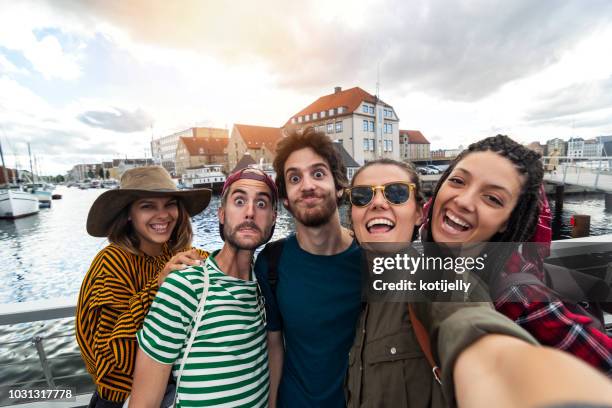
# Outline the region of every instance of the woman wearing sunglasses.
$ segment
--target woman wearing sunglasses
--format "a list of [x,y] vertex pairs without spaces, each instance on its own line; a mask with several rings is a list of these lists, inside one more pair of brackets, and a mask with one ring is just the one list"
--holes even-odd
[[[455,159],[441,176],[431,201],[427,204],[426,221],[421,231],[423,241],[440,243],[537,242],[537,251],[517,253],[510,248],[500,247],[495,251],[491,251],[488,261],[491,266],[490,276],[506,276],[514,272],[530,273],[542,281],[545,273],[543,259],[547,256],[551,238],[550,213],[546,197],[542,189],[543,170],[539,155],[505,136],[497,135],[472,144]],[[575,305],[562,302],[545,287],[532,284],[517,284],[510,286],[497,297],[495,307],[530,333],[542,344],[564,350],[580,358],[608,375],[612,375],[612,340],[591,316]]]
[[[347,407],[445,407],[464,402],[473,406],[491,406],[491,402],[512,402],[506,392],[523,403],[528,401],[547,402],[546,395],[531,392],[527,383],[511,382],[507,379],[516,377],[517,361],[524,363],[528,358],[539,363],[541,369],[558,361],[558,356],[541,353],[540,349],[527,344],[535,342],[529,334],[493,309],[489,303],[470,304],[445,303],[413,304],[410,310],[406,302],[369,302],[364,304],[357,328],[355,341],[349,355],[349,367],[346,380]],[[366,163],[357,171],[347,192],[351,206],[351,224],[357,240],[365,247],[370,243],[403,243],[407,251],[416,225],[420,224],[422,213],[419,177],[411,166],[387,158]],[[548,397],[562,398],[564,394],[554,387],[554,391],[548,393]],[[491,371],[490,360],[501,365]],[[600,389],[610,391],[598,377]],[[486,371],[488,379],[479,378]],[[398,250],[398,245],[392,245],[394,253]],[[568,367],[574,369],[572,358]],[[578,371],[583,372],[585,367],[579,366]],[[535,375],[541,374],[539,370],[534,370]],[[423,341],[428,337],[434,341]]]

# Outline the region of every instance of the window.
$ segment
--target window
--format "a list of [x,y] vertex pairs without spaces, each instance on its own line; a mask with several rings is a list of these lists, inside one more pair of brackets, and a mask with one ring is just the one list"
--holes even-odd
[[302,116],[299,116],[298,119],[298,123],[302,123],[302,118],[303,120]]
[[367,132],[369,128],[368,122],[369,124],[368,120],[363,120],[363,131]]
[[327,124],[327,133],[333,133],[333,125],[334,124],[331,123]]
[[310,119],[310,115],[308,114],[309,115],[305,115],[305,121],[309,121]]
[[370,132],[374,132],[375,131],[374,128],[374,121],[369,121],[369,130]]
[[370,114],[374,114],[374,107],[372,106],[369,107],[369,112]]
[[337,109],[338,113],[338,114],[342,114],[344,112],[344,108],[342,107],[340,107]]
[[368,113],[369,111],[369,110],[368,106],[364,104],[362,107],[362,112],[364,113]]
[[388,124],[388,128],[389,132],[388,133],[392,134],[393,132],[393,124],[391,123]]
[[329,116],[333,116],[334,114],[334,109],[332,108],[333,109],[329,109]]
[[326,113],[326,111],[321,111],[320,113],[320,117],[323,118],[327,115],[325,115]]
[[374,139],[363,139],[363,150],[366,152],[370,151],[371,152],[375,151],[374,150]]
[[393,150],[393,144],[392,140],[385,140],[384,143],[384,150],[387,152],[392,152]]
[[343,130],[343,122],[336,122],[335,127],[336,134],[337,133],[341,133]]
[[295,124],[296,122],[296,118],[292,118],[291,121],[292,124]]
[[318,119],[318,115],[316,112],[312,114],[312,119],[314,120]]

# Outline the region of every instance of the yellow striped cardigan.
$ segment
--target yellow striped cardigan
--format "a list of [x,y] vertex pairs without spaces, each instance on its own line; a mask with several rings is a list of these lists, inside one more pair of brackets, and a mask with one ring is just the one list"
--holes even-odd
[[[76,314],[76,338],[88,371],[93,378],[100,396],[104,399],[116,402],[123,402],[130,394],[137,348],[136,333],[140,328],[158,289],[158,274],[173,255],[165,246],[162,255],[155,257],[144,255],[136,256],[116,245],[110,244],[99,252],[94,259],[85,277],[80,290]],[[201,256],[206,258],[208,253],[198,249]]]

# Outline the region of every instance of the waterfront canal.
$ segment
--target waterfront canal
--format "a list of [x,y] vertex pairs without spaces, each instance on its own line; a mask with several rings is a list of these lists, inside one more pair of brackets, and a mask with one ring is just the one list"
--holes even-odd
[[[105,190],[98,189],[80,190],[75,188],[59,187],[55,192],[63,195],[63,199],[53,201],[53,208],[41,210],[39,214],[12,221],[0,220],[0,304],[73,296],[77,294],[82,280],[94,255],[108,243],[106,239],[92,237],[87,234],[85,226],[88,211],[95,198]],[[553,223],[554,239],[570,238],[570,219],[573,214],[586,214],[591,216],[591,236],[612,233],[612,213],[605,212],[603,195],[599,194],[566,195],[562,214],[555,213]],[[217,211],[219,203],[218,197],[213,197],[210,205],[204,212],[193,218],[194,246],[211,250],[221,248],[222,242],[218,233]],[[273,239],[285,236],[294,229],[292,218],[284,208],[279,208],[279,216]],[[344,219],[346,210],[341,211]]]
[[[99,189],[81,190],[74,188],[59,187],[56,191],[64,197],[60,200],[54,201],[51,209],[42,210],[39,214],[14,221],[0,220],[0,304],[55,298],[76,297],[83,278],[94,255],[108,243],[105,239],[91,237],[86,233],[85,226],[88,211],[95,198],[104,191]],[[0,377],[12,383],[37,379],[41,381],[30,386],[45,387],[37,352],[30,340],[37,335],[45,336],[44,345],[54,378],[66,377],[55,382],[75,387],[81,393],[91,392],[92,383],[83,365],[74,337],[74,318],[65,318],[10,326],[0,326]],[[599,194],[565,196],[563,213],[555,214],[553,225],[555,239],[570,238],[570,218],[574,213],[591,215],[591,235],[600,235],[612,233],[612,214],[605,212],[603,195]],[[220,199],[215,196],[206,211],[193,218],[194,245],[211,250],[219,248],[223,245],[218,233],[218,221],[216,214]],[[293,221],[285,209],[279,208],[279,216],[273,239],[285,236],[294,229]],[[7,388],[0,386],[0,406],[7,403]],[[341,208],[341,217],[346,220],[346,208]]]

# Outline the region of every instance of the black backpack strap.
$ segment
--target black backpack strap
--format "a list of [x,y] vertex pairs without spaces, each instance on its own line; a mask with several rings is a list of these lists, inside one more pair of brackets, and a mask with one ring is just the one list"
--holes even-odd
[[267,274],[268,281],[271,289],[274,294],[276,293],[276,287],[278,280],[278,267],[280,258],[282,253],[286,238],[284,238],[268,243],[262,251],[259,256],[264,256],[266,259],[268,267]]

